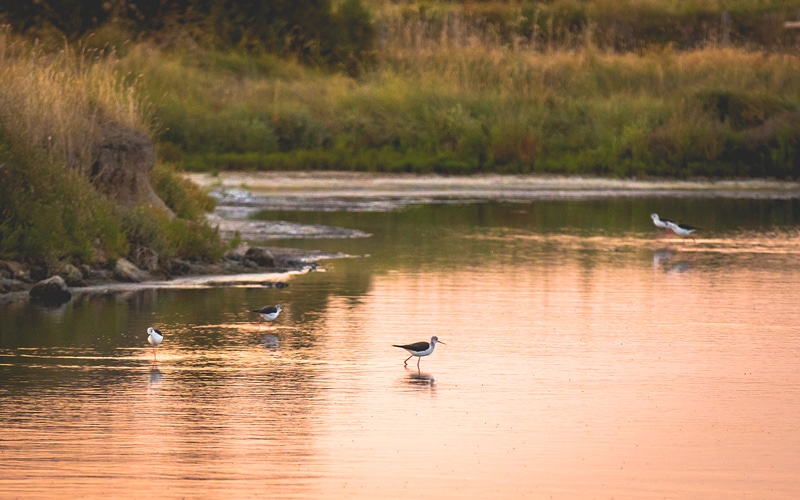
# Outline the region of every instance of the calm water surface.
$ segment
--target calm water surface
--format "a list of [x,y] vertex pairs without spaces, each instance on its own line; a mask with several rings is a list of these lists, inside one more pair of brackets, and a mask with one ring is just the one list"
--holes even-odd
[[[101,295],[79,295],[63,308],[45,309],[21,300],[0,306],[0,497],[307,498],[798,498],[797,457],[800,447],[800,203],[795,200],[613,200],[415,206],[389,213],[266,212],[263,218],[346,226],[374,234],[366,240],[281,241],[276,244],[346,252],[359,257],[324,262],[325,271],[287,277],[290,287],[278,289],[255,286],[197,289],[156,289]],[[704,227],[696,244],[662,240],[648,218],[652,210]],[[429,339],[434,334],[447,343],[416,365],[403,366],[405,352],[391,345]],[[285,309],[270,331],[256,326],[251,310],[274,302]],[[154,365],[144,330],[154,324],[166,337]]]

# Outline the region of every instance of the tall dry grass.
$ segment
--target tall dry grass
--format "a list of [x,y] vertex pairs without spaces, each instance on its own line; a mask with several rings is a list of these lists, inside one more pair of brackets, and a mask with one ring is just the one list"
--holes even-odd
[[[779,145],[777,136],[757,145],[735,125],[744,121],[752,128],[771,120],[783,130],[792,124],[792,112],[800,107],[800,58],[793,54],[754,52],[716,45],[688,52],[659,47],[638,53],[618,53],[601,50],[591,44],[575,49],[544,52],[493,44],[470,44],[412,49],[400,46],[380,54],[378,69],[358,79],[327,74],[269,58],[253,63],[228,53],[166,54],[153,49],[134,51],[122,62],[130,72],[143,74],[142,87],[153,97],[159,126],[163,127],[161,150],[194,169],[259,168],[316,168],[465,173],[482,171],[600,173],[619,175],[704,175],[747,174],[738,157],[761,164],[756,171],[769,175],[795,175],[793,138],[784,131]],[[779,148],[779,153],[758,153]]]
[[91,165],[92,150],[108,124],[116,124],[149,134],[151,117],[147,106],[138,96],[135,82],[122,78],[117,69],[117,60],[113,55],[66,45],[58,52],[45,52],[23,40],[14,38],[4,29],[0,34],[0,125],[6,138],[20,149],[44,153],[76,171],[83,171]]
[[142,209],[126,211],[94,189],[89,177],[99,141],[108,126],[123,127],[150,135],[152,124],[150,109],[138,91],[138,76],[122,72],[114,53],[67,46],[51,53],[0,30],[0,257],[37,263],[52,272],[57,271],[64,261],[99,264],[123,256],[135,258],[134,250],[145,246],[155,249],[164,260],[174,256],[212,260],[219,257],[224,249],[216,232],[204,223],[201,212],[209,207],[207,196],[188,187],[170,169],[160,164],[154,173],[154,186],[180,218],[170,220],[163,214],[140,218],[135,217]]
[[[798,53],[767,51],[721,43],[719,9],[728,8],[761,20],[763,9],[777,9],[786,16],[786,0],[735,0],[731,2],[628,2],[555,0],[547,3],[371,2],[379,35],[374,68],[356,79],[320,71],[269,55],[189,47],[166,50],[147,43],[130,45],[114,67],[123,74],[142,75],[137,84],[152,103],[161,157],[193,169],[258,168],[312,169],[316,168],[467,173],[483,171],[608,173],[615,175],[738,175],[752,173],[782,176],[799,174],[800,138],[790,132],[800,107]],[[660,37],[659,18],[699,23],[687,33],[690,43],[662,43],[654,39],[623,52],[603,38],[613,33],[599,21],[618,15],[634,24],[628,36],[644,31]]]
[[378,49],[380,53],[398,48],[410,50],[469,46],[477,43],[483,45],[500,45],[513,49],[547,51],[573,49],[592,43],[603,49],[621,52],[669,46],[682,50],[701,48],[709,44],[722,43],[758,49],[790,51],[797,46],[796,36],[789,30],[783,30],[783,22],[798,20],[797,3],[793,0],[691,0],[682,2],[655,0],[551,0],[546,2],[526,1],[511,2],[493,1],[470,2],[422,1],[411,0],[407,2],[366,2],[374,12],[379,37]]

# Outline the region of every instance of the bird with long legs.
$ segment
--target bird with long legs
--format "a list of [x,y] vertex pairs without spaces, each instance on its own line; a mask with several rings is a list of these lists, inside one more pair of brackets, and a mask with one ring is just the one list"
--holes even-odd
[[669,222],[668,225],[671,230],[677,235],[682,237],[684,242],[687,237],[690,237],[696,245],[696,239],[692,234],[700,228],[698,228],[685,224],[672,222]]
[[152,327],[148,327],[147,330],[148,335],[147,339],[148,343],[152,346],[153,352],[153,361],[155,364],[157,357],[157,352],[158,346],[162,343],[163,339],[163,335],[161,331],[157,329]]
[[415,356],[418,357],[418,361],[417,365],[419,370],[419,364],[421,360],[421,357],[430,355],[434,350],[436,343],[446,344],[439,340],[437,336],[432,336],[430,342],[425,342],[423,341],[405,345],[392,345],[395,347],[401,348],[407,351],[410,355],[404,362],[404,366],[407,366],[407,361]]
[[665,230],[665,236],[668,236],[671,230],[670,223],[674,222],[668,219],[661,219],[657,213],[652,213],[650,216],[652,220],[654,225],[657,227]]
[[261,308],[261,309],[251,311],[259,314],[258,329],[260,332],[260,324],[264,321],[268,321],[268,331],[270,331],[272,323],[278,316],[282,310],[281,305],[269,305]]

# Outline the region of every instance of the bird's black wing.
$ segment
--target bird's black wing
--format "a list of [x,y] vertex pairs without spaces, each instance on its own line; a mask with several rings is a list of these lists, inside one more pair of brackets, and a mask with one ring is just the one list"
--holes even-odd
[[405,345],[395,345],[393,346],[417,352],[427,350],[430,346],[430,342],[416,342],[416,343]]

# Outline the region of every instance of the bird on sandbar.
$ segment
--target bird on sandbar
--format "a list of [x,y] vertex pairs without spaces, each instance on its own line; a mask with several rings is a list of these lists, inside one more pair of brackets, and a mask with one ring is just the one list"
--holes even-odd
[[394,345],[392,346],[404,349],[411,355],[404,361],[404,366],[407,366],[407,361],[413,357],[418,356],[418,369],[421,357],[430,355],[434,350],[436,343],[446,344],[439,340],[437,336],[432,336],[430,342],[425,342],[423,341],[405,345]]
[[694,243],[696,244],[696,238],[691,234],[700,229],[686,224],[671,222],[669,222],[668,225],[671,230],[676,234],[684,239],[684,244],[687,237],[691,237]]
[[668,219],[661,219],[657,213],[652,213],[650,216],[652,220],[654,225],[659,228],[665,229],[667,236],[672,228],[668,225],[674,222]]
[[148,335],[147,340],[149,344],[153,347],[154,363],[156,360],[156,352],[159,345],[163,340],[163,335],[161,331],[157,329],[152,327],[148,327],[147,330]]
[[273,306],[269,305],[257,310],[251,311],[257,313],[260,315],[258,323],[259,331],[261,322],[266,321],[269,323],[268,331],[271,330],[271,323],[275,320],[282,310],[282,306],[278,305]]

